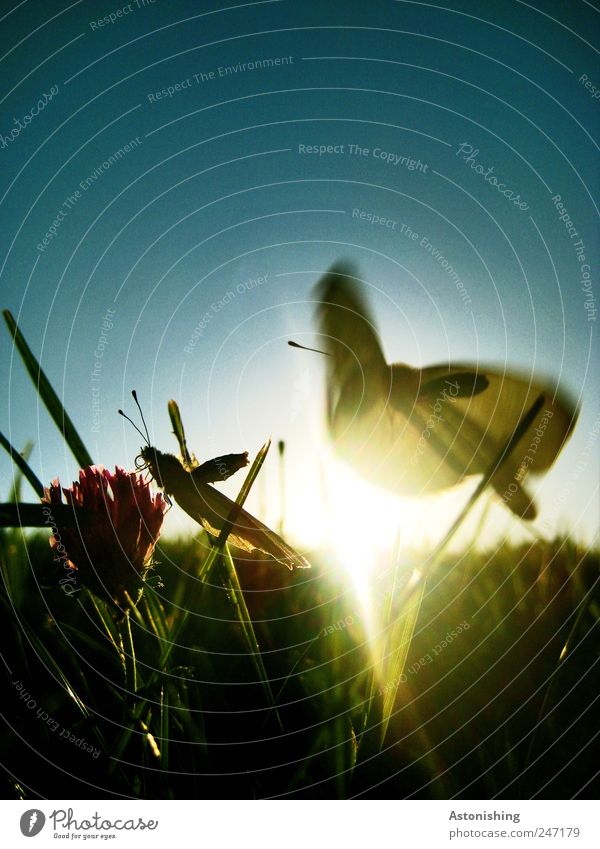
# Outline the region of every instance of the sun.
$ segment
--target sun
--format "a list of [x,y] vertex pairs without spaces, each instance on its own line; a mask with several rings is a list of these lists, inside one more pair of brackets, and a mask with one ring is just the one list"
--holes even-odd
[[318,447],[316,464],[303,464],[293,470],[294,480],[289,492],[288,505],[288,530],[291,536],[305,547],[325,549],[334,553],[358,589],[364,586],[391,556],[399,541],[401,549],[417,548],[437,539],[436,527],[444,528],[440,512],[450,521],[452,517],[452,509],[438,503],[432,525],[432,502],[438,499],[413,499],[396,496],[366,481],[335,456],[329,443],[324,441]]
[[[463,509],[476,482],[470,480],[450,490],[438,494],[414,498],[400,497],[366,481],[346,464],[335,456],[330,441],[323,439],[316,447],[316,463],[301,463],[292,470],[294,484],[288,489],[287,518],[286,527],[290,537],[304,548],[329,552],[351,581],[357,598],[368,607],[374,581],[392,565],[395,554],[404,555],[414,551],[430,552],[441,539]],[[463,531],[457,535],[455,544],[465,548],[473,542],[473,525],[477,524],[480,510],[476,510]]]

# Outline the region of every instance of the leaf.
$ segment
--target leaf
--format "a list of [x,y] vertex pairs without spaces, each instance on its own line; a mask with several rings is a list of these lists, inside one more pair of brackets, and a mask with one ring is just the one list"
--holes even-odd
[[82,441],[74,425],[18,327],[14,318],[9,310],[4,310],[3,315],[10,332],[13,337],[15,345],[32,380],[43,402],[81,468],[93,465],[93,461]]

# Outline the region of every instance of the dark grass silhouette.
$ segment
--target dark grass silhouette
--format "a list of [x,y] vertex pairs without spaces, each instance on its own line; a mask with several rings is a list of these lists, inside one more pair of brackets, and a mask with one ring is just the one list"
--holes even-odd
[[[368,688],[370,661],[355,601],[324,555],[312,554],[314,574],[258,566],[248,557],[236,559],[237,571],[278,708],[274,712],[258,677],[223,585],[225,574],[216,569],[208,585],[193,579],[201,549],[197,542],[161,540],[157,552],[162,588],[147,587],[140,608],[144,623],[130,619],[139,681],[136,694],[127,683],[127,665],[115,650],[94,609],[104,604],[88,596],[68,597],[57,588],[46,534],[2,530],[0,544],[3,577],[1,630],[4,690],[0,753],[6,797],[95,798],[127,796],[158,798],[350,797],[568,798],[597,796],[594,740],[599,728],[594,703],[598,693],[598,555],[578,549],[566,540],[441,557],[430,576],[382,751],[354,766]],[[175,630],[184,610],[190,611],[165,665],[159,665],[164,638]],[[352,624],[332,631],[329,626],[345,620]],[[156,629],[149,626],[151,610]]]

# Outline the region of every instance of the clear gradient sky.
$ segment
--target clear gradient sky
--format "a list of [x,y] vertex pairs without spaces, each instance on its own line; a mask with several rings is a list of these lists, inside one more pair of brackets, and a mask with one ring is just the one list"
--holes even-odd
[[[542,532],[571,531],[577,539],[591,540],[598,527],[597,213],[600,70],[594,38],[600,15],[587,1],[484,4],[471,0],[450,0],[446,3],[288,0],[236,4],[146,1],[25,3],[2,3],[2,87],[0,120],[1,306],[12,311],[98,463],[132,467],[140,439],[115,411],[132,408],[129,390],[136,386],[157,448],[175,450],[165,406],[171,396],[180,402],[190,445],[200,458],[258,447],[269,434],[287,443],[287,524],[296,540],[315,543],[307,529],[323,516],[322,493],[329,488],[351,491],[360,521],[360,487],[331,479],[337,474],[326,458],[322,361],[285,346],[288,338],[318,346],[311,291],[320,274],[339,257],[353,258],[362,272],[389,360],[424,365],[451,359],[504,365],[557,379],[582,405],[577,430],[553,470],[538,484]],[[36,443],[31,463],[42,480],[70,479],[78,472],[3,332],[0,337],[3,400],[0,428],[19,448],[30,438]],[[410,505],[407,539],[416,524],[435,540],[466,495],[453,493],[437,523],[425,501]],[[252,501],[273,522],[279,517],[275,454]],[[13,475],[7,457],[0,460],[3,496]],[[496,175],[512,196],[503,195],[485,176]],[[491,524],[504,529],[504,512],[498,506]],[[452,266],[464,287],[459,290],[443,259]]]

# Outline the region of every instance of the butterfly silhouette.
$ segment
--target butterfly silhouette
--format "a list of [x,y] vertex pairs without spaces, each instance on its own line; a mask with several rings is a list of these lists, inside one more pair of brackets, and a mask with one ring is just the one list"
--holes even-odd
[[141,457],[158,485],[192,518],[204,527],[211,537],[217,539],[224,524],[234,511],[235,517],[232,529],[227,538],[230,544],[248,552],[261,552],[290,568],[306,568],[310,566],[307,560],[292,548],[277,534],[244,509],[235,509],[235,503],[210,484],[217,481],[222,481],[247,464],[247,453],[227,455],[210,460],[188,471],[176,456],[164,453],[148,445],[141,449]]
[[568,438],[577,418],[577,407],[566,394],[516,371],[466,363],[435,365],[420,369],[401,363],[390,365],[386,362],[374,323],[362,295],[363,288],[351,265],[341,262],[331,267],[317,285],[318,321],[321,334],[325,337],[327,360],[327,419],[336,452],[367,479],[403,496],[435,492],[455,485],[467,476],[488,472],[516,430],[518,424],[537,401],[540,408],[532,422],[491,475],[490,485],[514,514],[530,521],[538,511],[524,484],[525,477],[549,469]]
[[[182,425],[179,437],[183,460],[172,454],[164,453],[151,446],[148,431],[135,390],[132,394],[141,416],[144,432],[121,410],[117,411],[132,424],[146,443],[141,449],[140,456],[142,463],[138,468],[148,470],[157,483],[187,514],[204,528],[215,542],[226,524],[231,526],[226,540],[232,545],[248,552],[260,552],[290,568],[310,568],[308,561],[291,547],[276,533],[210,484],[219,481],[223,481],[248,464],[248,453],[223,455],[199,464],[187,450]],[[169,407],[178,408],[174,402],[170,402]]]

